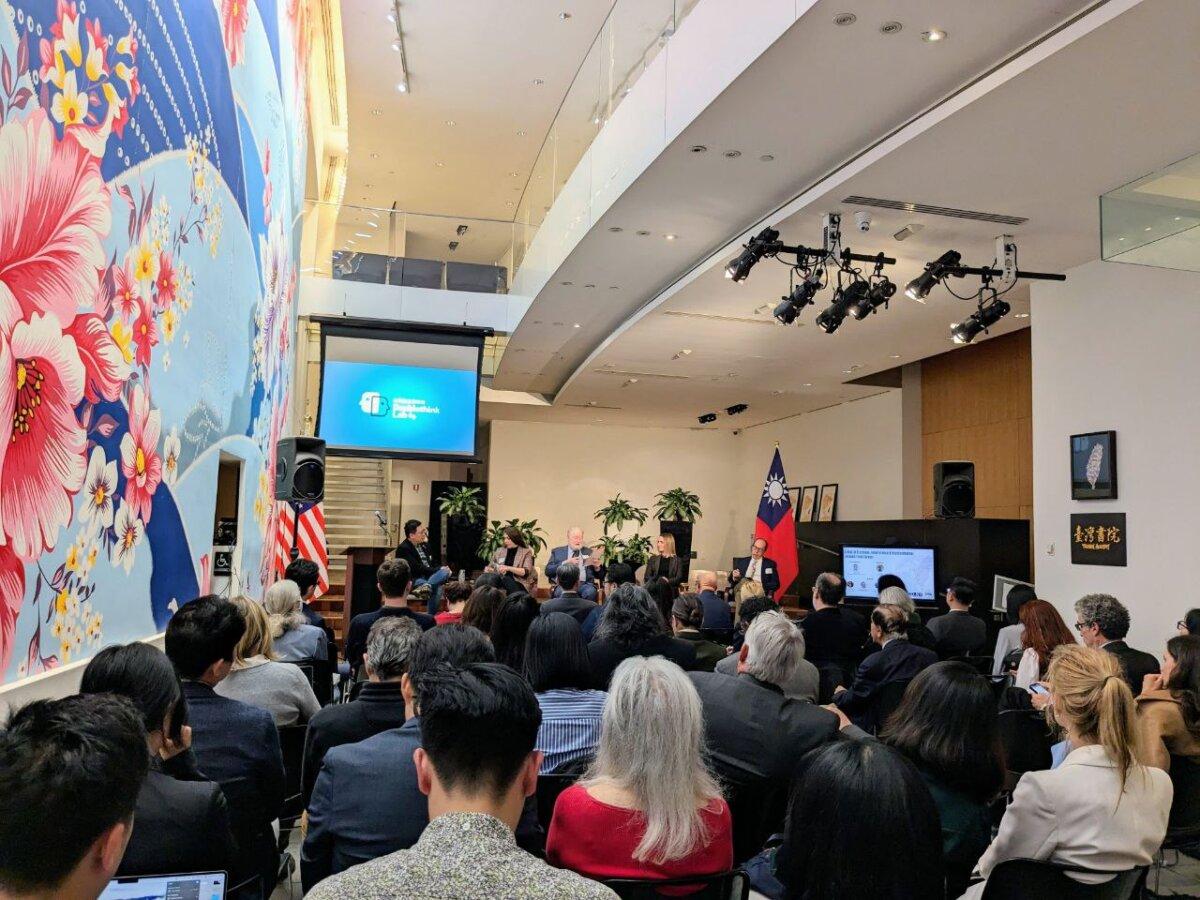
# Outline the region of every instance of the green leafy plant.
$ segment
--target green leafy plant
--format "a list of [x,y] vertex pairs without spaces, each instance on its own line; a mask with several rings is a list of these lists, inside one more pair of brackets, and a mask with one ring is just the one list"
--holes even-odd
[[524,539],[526,544],[532,551],[536,558],[546,546],[545,530],[538,526],[538,520],[521,521],[517,519],[510,519],[505,524],[517,527]]
[[700,500],[697,494],[688,491],[680,486],[658,494],[657,493],[654,511],[656,518],[661,521],[668,521],[693,522],[702,516],[700,508]]
[[536,519],[524,521],[515,518],[504,521],[492,520],[485,531],[478,550],[480,556],[488,560],[503,546],[504,532],[508,527],[515,527],[521,534],[526,544],[536,557],[546,546],[545,531],[538,524]]
[[623,548],[621,556],[621,561],[636,569],[645,563],[649,556],[652,548],[651,537],[635,534],[623,542]]
[[608,535],[610,531],[619,531],[628,522],[634,521],[640,526],[647,522],[648,514],[646,509],[635,506],[618,492],[607,504],[596,512],[594,517],[602,522],[604,535]]
[[616,536],[604,535],[599,541],[599,546],[601,553],[601,560],[604,566],[612,565],[612,563],[620,561],[624,550],[624,544],[622,540]]
[[462,519],[469,523],[479,522],[485,516],[485,509],[480,499],[481,488],[457,486],[448,489],[438,500],[440,512],[447,517]]
[[503,545],[505,524],[498,520],[491,520],[484,532],[477,552],[480,557],[490,561],[493,556]]

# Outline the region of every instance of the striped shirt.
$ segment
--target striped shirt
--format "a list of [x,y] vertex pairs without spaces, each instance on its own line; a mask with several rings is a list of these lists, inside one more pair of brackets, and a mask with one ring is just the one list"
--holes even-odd
[[594,755],[599,741],[601,718],[606,693],[598,690],[553,689],[536,694],[542,713],[542,722],[538,733],[536,746],[544,755],[539,774],[550,773],[569,762]]

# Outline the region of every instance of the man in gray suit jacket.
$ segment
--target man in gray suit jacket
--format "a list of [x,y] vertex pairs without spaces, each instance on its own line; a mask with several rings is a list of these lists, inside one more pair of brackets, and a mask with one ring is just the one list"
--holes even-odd
[[[780,686],[785,696],[792,699],[816,703],[819,695],[820,673],[817,667],[806,658],[806,646],[803,632],[798,626],[794,626],[801,639],[796,645],[800,657],[794,673],[790,679]],[[730,654],[716,664],[715,672],[736,677],[742,665],[742,654],[738,651]],[[752,598],[743,603],[741,611],[742,623],[748,627],[761,612],[751,609],[756,601],[768,604],[770,609],[778,611],[778,606],[765,598]],[[747,620],[747,614],[751,612],[755,614]]]

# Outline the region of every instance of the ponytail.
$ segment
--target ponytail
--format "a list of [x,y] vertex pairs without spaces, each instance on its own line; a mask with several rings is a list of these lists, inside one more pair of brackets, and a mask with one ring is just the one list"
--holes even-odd
[[1120,771],[1122,794],[1125,788],[1129,770],[1138,763],[1138,732],[1136,726],[1136,710],[1132,694],[1122,675],[1108,675],[1100,685],[1097,709],[1097,737],[1110,759],[1117,763]]

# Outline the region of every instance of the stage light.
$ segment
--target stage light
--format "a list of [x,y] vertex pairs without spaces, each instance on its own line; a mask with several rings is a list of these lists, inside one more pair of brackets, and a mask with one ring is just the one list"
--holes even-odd
[[773,311],[773,316],[781,323],[787,325],[793,324],[805,306],[812,305],[814,296],[820,288],[821,278],[820,272],[813,272],[793,288],[791,294],[783,298]]
[[996,298],[990,305],[982,307],[974,314],[951,328],[951,337],[954,342],[960,344],[967,344],[972,342],[978,335],[997,323],[1010,312],[1011,308],[1007,302]]
[[790,296],[784,296],[781,301],[774,309],[772,314],[774,318],[782,324],[786,325],[790,325],[794,323],[800,312],[800,308],[794,305]]
[[889,279],[885,278],[870,285],[869,290],[849,307],[849,313],[855,319],[860,321],[880,307],[885,305],[896,292],[896,286]]
[[728,415],[732,416],[740,414],[748,409],[748,404],[735,404],[725,410]]
[[702,424],[708,424],[717,420],[717,416],[715,413],[708,413],[699,416],[698,421]]
[[827,334],[832,334],[839,328],[848,313],[851,306],[857,303],[868,294],[870,289],[868,283],[864,281],[855,281],[843,289],[839,289],[835,295],[834,302],[823,311],[816,319],[816,325]]
[[779,231],[768,227],[764,229],[747,243],[741,253],[734,259],[728,263],[725,269],[725,276],[736,283],[743,281],[747,278],[751,270],[772,248],[779,238]]
[[946,269],[958,267],[961,262],[961,254],[954,250],[948,250],[935,261],[927,264],[925,271],[921,275],[909,282],[904,293],[911,299],[923,302],[928,295],[946,274]]

